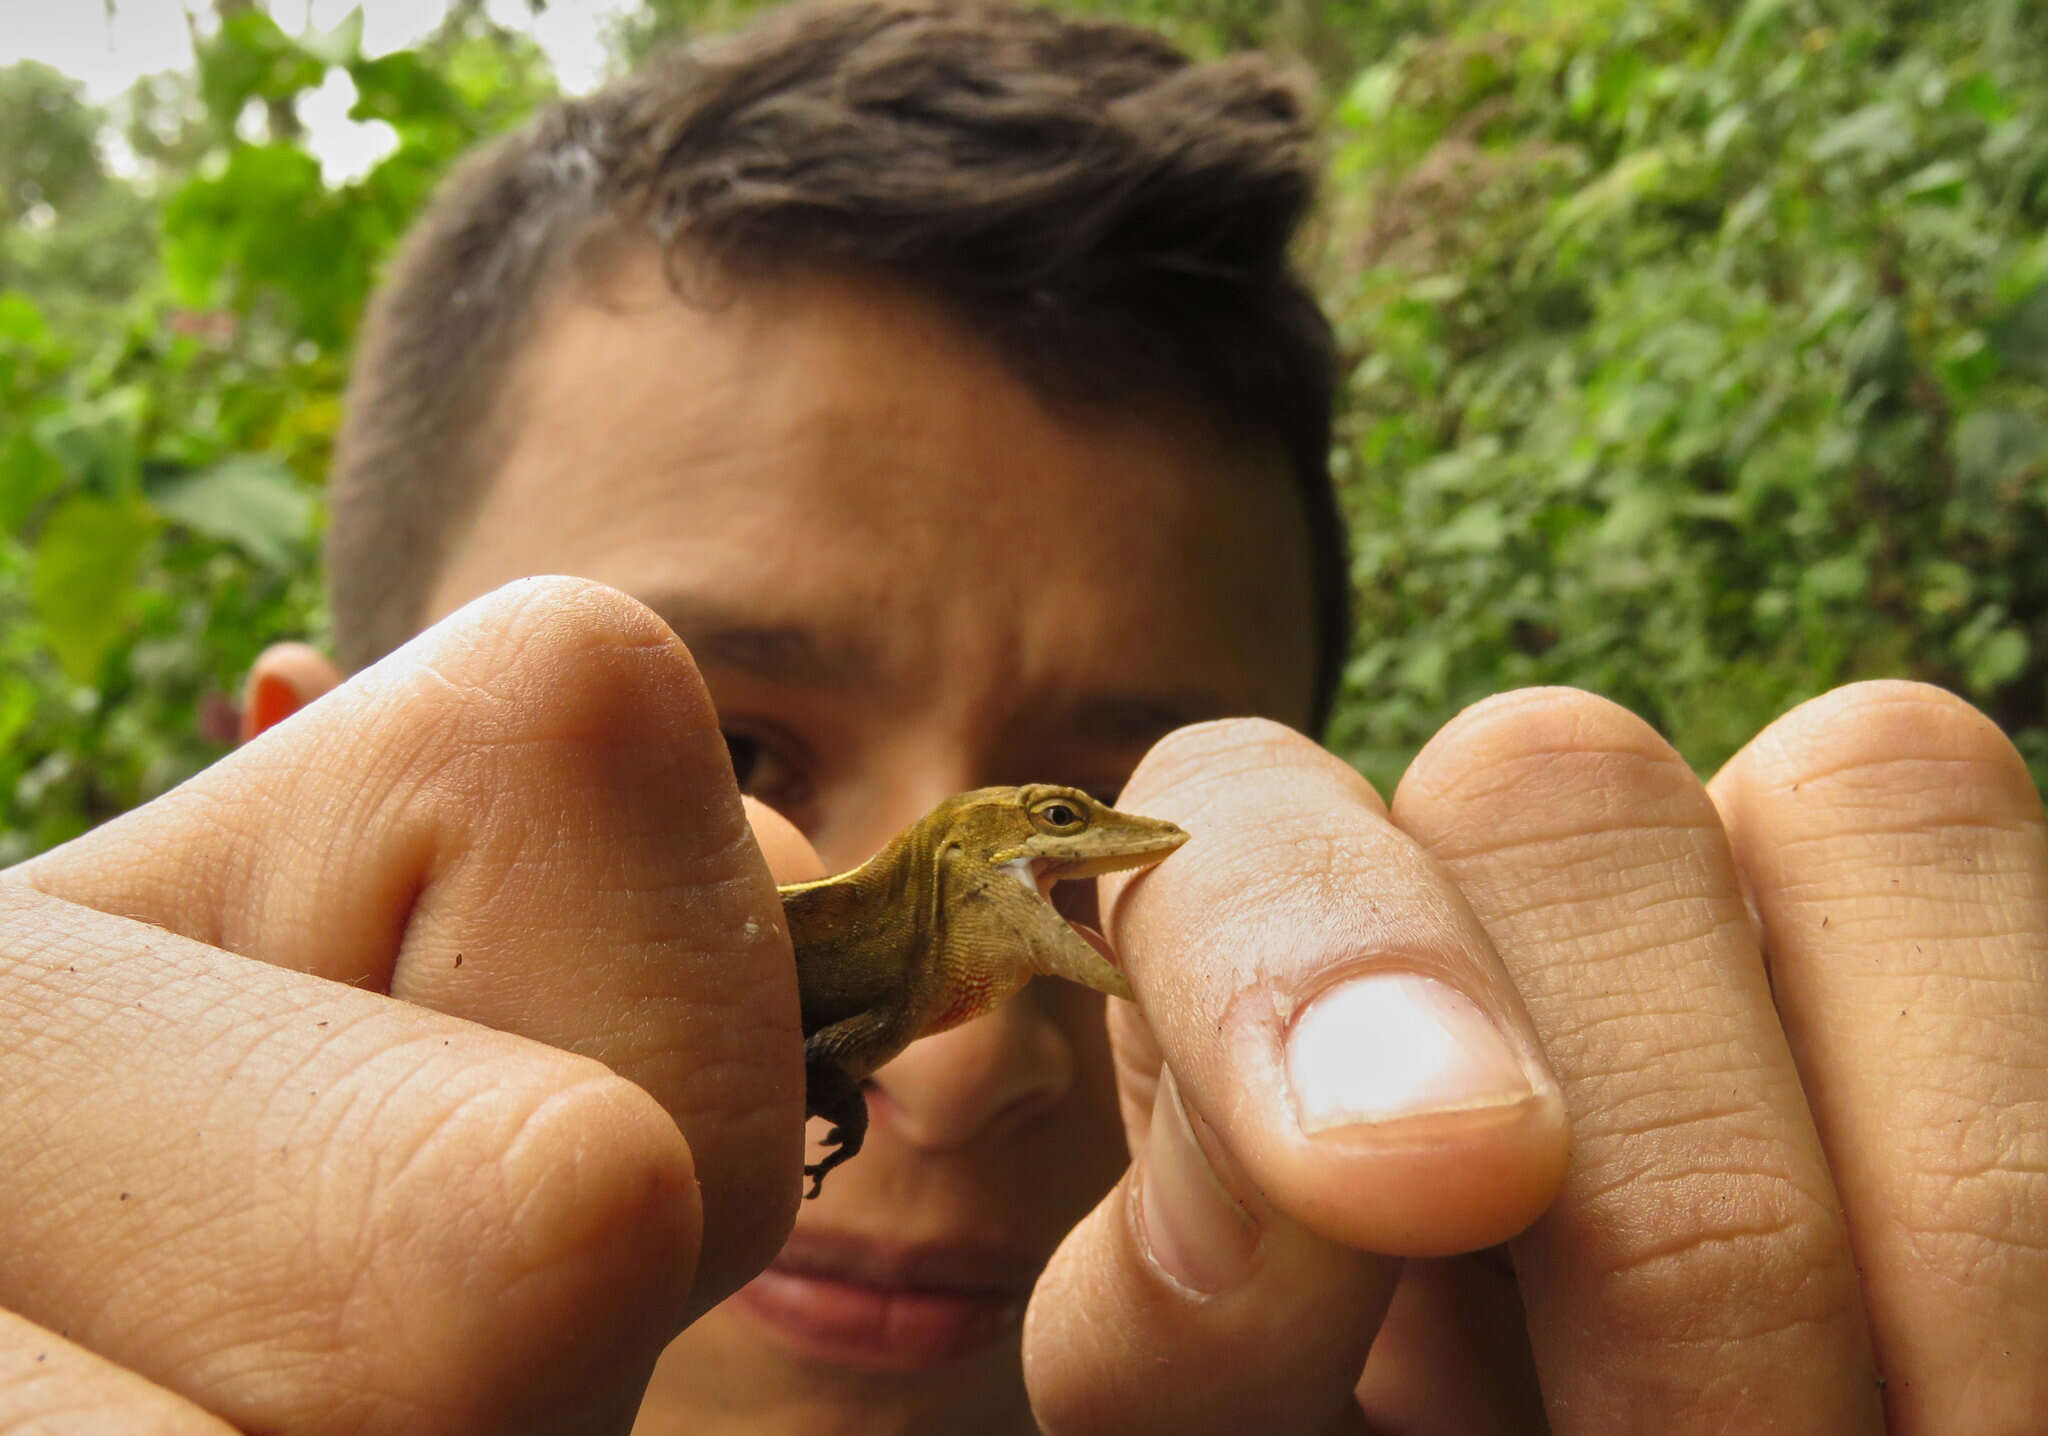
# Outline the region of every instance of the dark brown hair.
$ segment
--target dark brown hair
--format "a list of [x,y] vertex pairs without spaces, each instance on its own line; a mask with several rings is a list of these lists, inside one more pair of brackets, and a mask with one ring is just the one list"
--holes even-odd
[[338,657],[350,669],[372,661],[413,634],[446,537],[466,513],[501,456],[509,421],[493,404],[536,317],[593,233],[641,234],[661,247],[679,284],[698,265],[734,277],[804,265],[878,268],[948,307],[1045,395],[1099,404],[1139,396],[1182,402],[1209,416],[1225,434],[1282,448],[1308,521],[1318,632],[1317,723],[1328,716],[1349,640],[1346,544],[1328,470],[1334,361],[1329,325],[1287,255],[1314,192],[1315,166],[1301,86],[1257,56],[1197,65],[1149,31],[974,0],[858,0],[781,9],[734,36],[677,50],[590,97],[559,104],[462,163],[409,237],[371,308],[355,364],[333,480],[327,572]]

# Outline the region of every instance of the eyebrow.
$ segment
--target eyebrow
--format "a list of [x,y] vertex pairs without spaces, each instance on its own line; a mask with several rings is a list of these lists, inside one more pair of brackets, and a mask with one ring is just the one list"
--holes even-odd
[[854,688],[874,684],[879,667],[872,652],[859,643],[824,636],[817,628],[803,624],[763,621],[694,594],[664,593],[638,596],[676,632],[698,662],[736,670],[767,681],[803,687]]
[[[852,633],[831,633],[809,624],[775,622],[699,594],[670,591],[636,595],[677,633],[700,664],[724,668],[769,682],[788,686],[848,690],[874,686],[880,682],[881,664],[873,649]],[[1208,690],[1193,688],[1181,692],[1155,693],[1096,691],[1052,696],[1029,715],[1028,726],[1035,731],[1058,730],[1117,745],[1147,746],[1169,731],[1201,721],[1240,714],[1245,709]]]
[[1147,746],[1169,731],[1186,725],[1241,712],[1217,695],[1198,690],[1184,693],[1161,695],[1106,693],[1085,694],[1049,704],[1045,722],[1034,723],[1033,727],[1052,727],[1086,734],[1089,738],[1115,743]]

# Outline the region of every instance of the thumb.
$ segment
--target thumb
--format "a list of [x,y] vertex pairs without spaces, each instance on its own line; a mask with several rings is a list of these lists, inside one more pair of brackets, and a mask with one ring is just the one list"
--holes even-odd
[[[1389,823],[1377,795],[1346,766],[1299,735],[1268,722],[1234,721],[1183,729],[1157,744],[1126,785],[1118,805],[1180,824],[1191,841],[1157,868],[1104,882],[1104,924],[1130,976],[1143,1018],[1121,1005],[1112,1015],[1133,1171],[1061,1248],[1035,1294],[1027,1323],[1027,1376],[1038,1415],[1055,1431],[1319,1430],[1357,1416],[1352,1392],[1389,1297],[1399,1263],[1372,1253],[1439,1254],[1493,1245],[1533,1220],[1557,1191],[1567,1150],[1564,1102],[1521,1006],[1478,922],[1437,865]],[[1096,1336],[1106,1323],[1125,1334],[1108,1350]]]
[[1246,1178],[1283,1210],[1329,1239],[1357,1249],[1426,1257],[1489,1247],[1517,1233],[1548,1206],[1561,1182],[1568,1148],[1565,1103],[1526,1011],[1477,918],[1441,867],[1389,821],[1379,796],[1349,767],[1299,734],[1265,721],[1234,720],[1181,729],[1156,746],[1133,775],[1120,802],[1181,824],[1191,841],[1158,868],[1105,883],[1104,922],[1125,963],[1162,1060]]
[[772,880],[748,826],[710,699],[685,648],[651,611],[596,583],[544,578],[513,584],[475,602],[165,797],[18,871],[49,894],[149,922],[210,945],[400,998],[600,1060],[656,1097],[688,1141],[703,1201],[702,1253],[688,1308],[694,1317],[772,1258],[794,1217],[802,1148],[802,1070],[793,960]]

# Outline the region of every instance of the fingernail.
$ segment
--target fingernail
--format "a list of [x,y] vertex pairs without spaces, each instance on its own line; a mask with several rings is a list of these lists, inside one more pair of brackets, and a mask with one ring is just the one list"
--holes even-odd
[[1304,1132],[1521,1103],[1536,1095],[1524,1062],[1478,1005],[1445,983],[1410,972],[1387,972],[1348,980],[1318,995],[1296,1018],[1286,1046],[1286,1064],[1298,1120]]
[[1246,1273],[1259,1240],[1259,1229],[1250,1216],[1222,1185],[1198,1144],[1170,1073],[1162,1072],[1153,1110],[1139,1190],[1139,1214],[1144,1242],[1162,1272],[1181,1286],[1203,1293],[1219,1292],[1237,1284]]

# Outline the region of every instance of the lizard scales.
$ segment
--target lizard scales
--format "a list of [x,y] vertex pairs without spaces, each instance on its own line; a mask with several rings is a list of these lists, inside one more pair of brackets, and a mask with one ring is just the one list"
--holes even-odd
[[1154,864],[1185,842],[1187,834],[1171,823],[1118,811],[1076,788],[1037,784],[979,789],[949,797],[857,868],[828,878],[780,887],[796,957],[805,1041],[807,1112],[833,1122],[824,1159],[806,1167],[816,1197],[826,1173],[859,1151],[867,1128],[863,1080],[914,1040],[986,1013],[1039,975],[1061,976],[1114,996],[1132,995],[1123,974],[1059,914],[1049,898],[1052,883]]

